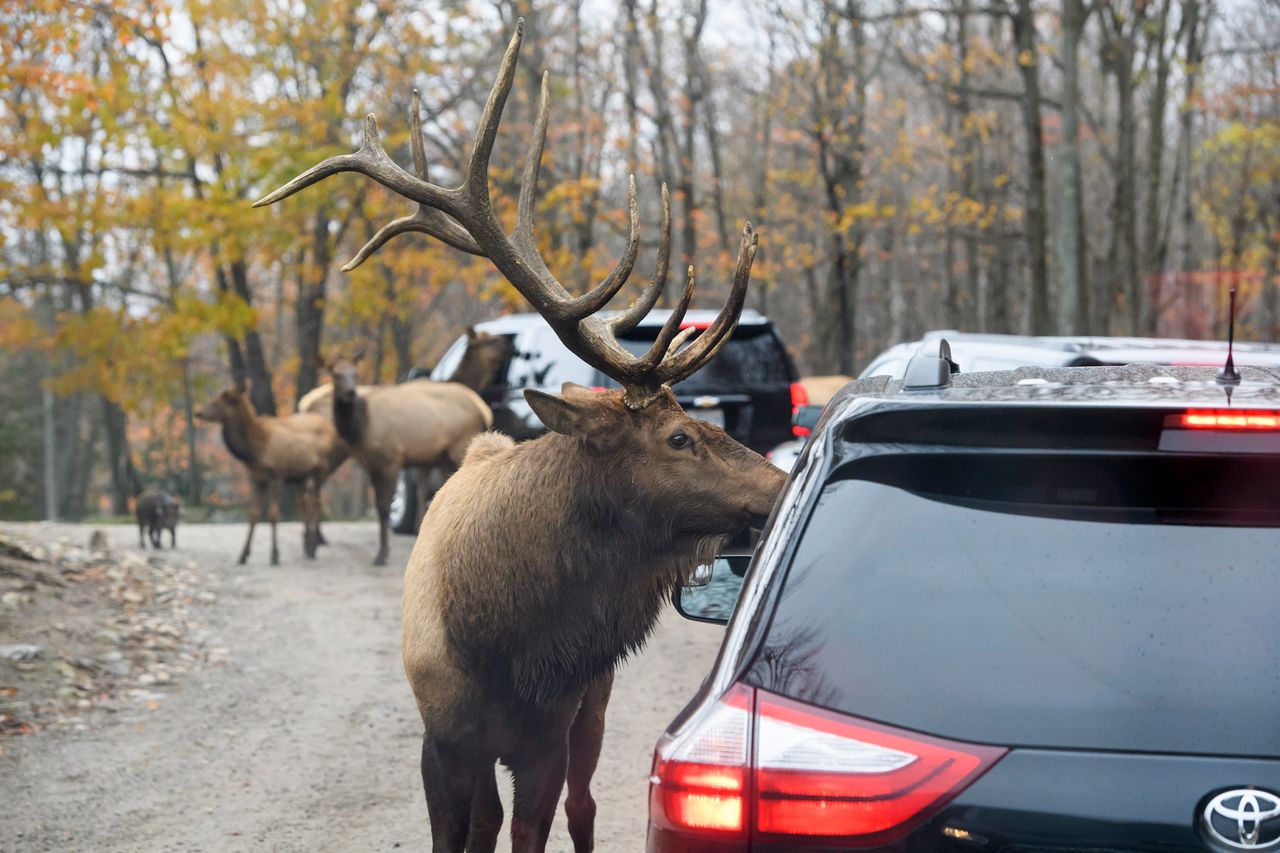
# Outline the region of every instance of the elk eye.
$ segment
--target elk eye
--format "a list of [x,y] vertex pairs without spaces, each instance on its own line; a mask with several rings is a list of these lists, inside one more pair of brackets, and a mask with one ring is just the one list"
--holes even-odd
[[668,440],[669,445],[675,449],[683,449],[689,446],[693,440],[684,432],[678,432],[670,436]]

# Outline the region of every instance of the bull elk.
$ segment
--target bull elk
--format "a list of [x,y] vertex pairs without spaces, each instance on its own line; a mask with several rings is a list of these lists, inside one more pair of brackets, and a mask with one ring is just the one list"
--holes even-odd
[[628,280],[640,246],[634,178],[629,187],[630,228],[626,251],[611,274],[586,294],[572,297],[547,268],[535,246],[532,214],[548,116],[546,75],[519,196],[515,232],[508,238],[497,219],[489,196],[488,163],[504,105],[511,88],[523,30],[519,23],[505,53],[460,187],[446,188],[428,182],[416,96],[411,137],[416,175],[398,167],[382,149],[373,116],[366,118],[364,143],[356,153],[327,159],[256,203],[269,205],[339,171],[362,173],[418,204],[417,212],[383,227],[347,266],[355,266],[395,235],[416,230],[488,260],[541,313],[570,350],[623,386],[602,394],[567,383],[559,396],[528,389],[524,395],[551,432],[523,445],[492,433],[474,440],[460,469],[436,495],[408,562],[404,589],[403,660],[424,724],[421,767],[435,851],[494,851],[503,816],[494,775],[496,760],[511,768],[515,789],[511,830],[513,851],[543,851],[567,776],[567,825],[577,852],[592,849],[595,809],[589,786],[597,761],[615,665],[645,642],[670,591],[728,536],[769,514],[785,476],[717,427],[691,418],[680,408],[668,386],[700,369],[729,339],[742,308],[758,240],[748,224],[744,230],[730,295],[716,319],[693,341],[681,325],[694,288],[692,267],[678,302],[648,353],[632,357],[616,340],[651,310],[664,286],[670,254],[670,206],[665,187],[657,269],[635,304],[613,316],[597,314]]
[[[327,360],[324,367],[332,375],[332,414],[337,433],[369,475],[374,488],[379,524],[379,549],[372,563],[385,566],[389,548],[389,515],[397,481],[403,468],[414,468],[419,492],[423,492],[429,468],[444,468],[447,474],[457,469],[472,438],[492,426],[492,412],[476,392],[462,384],[421,379],[394,385],[358,386],[356,374],[362,351],[349,356],[336,355]],[[421,495],[418,506],[425,506],[425,494]]]
[[195,413],[197,418],[221,424],[224,442],[231,454],[247,468],[251,483],[248,533],[237,562],[242,564],[247,561],[255,528],[260,518],[261,506],[269,498],[268,518],[271,525],[271,565],[279,565],[277,527],[280,497],[285,483],[299,485],[302,497],[301,506],[304,523],[304,555],[312,559],[320,540],[319,525],[320,507],[319,490],[322,483],[345,457],[333,425],[323,416],[311,413],[298,413],[280,417],[260,416],[254,411],[242,382],[232,388],[225,390]]

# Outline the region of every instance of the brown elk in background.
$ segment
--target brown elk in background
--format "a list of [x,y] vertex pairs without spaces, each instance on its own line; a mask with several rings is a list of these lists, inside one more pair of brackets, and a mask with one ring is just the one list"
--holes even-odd
[[277,527],[280,497],[285,483],[299,486],[304,527],[304,554],[313,559],[319,541],[320,485],[345,457],[333,425],[326,417],[310,413],[299,413],[280,417],[260,416],[254,411],[242,382],[224,391],[195,413],[197,418],[221,424],[224,443],[235,458],[247,468],[251,484],[248,533],[238,561],[241,565],[247,561],[255,527],[259,520],[263,502],[269,499],[268,519],[271,525],[271,565],[279,565]]
[[485,256],[534,305],[573,352],[624,386],[606,394],[567,384],[559,396],[526,390],[526,399],[552,432],[522,445],[495,434],[475,439],[459,472],[436,494],[409,561],[405,577],[403,659],[424,723],[422,771],[435,851],[493,851],[502,821],[493,763],[501,760],[514,774],[513,851],[543,850],[567,775],[566,815],[576,851],[592,849],[595,806],[588,787],[601,749],[604,714],[617,662],[644,643],[668,594],[695,565],[711,557],[725,538],[769,514],[785,476],[718,428],[685,415],[668,387],[703,366],[730,337],[741,311],[757,242],[747,225],[729,298],[716,320],[690,343],[680,325],[693,293],[693,274],[651,349],[638,359],[625,351],[614,337],[634,327],[654,305],[665,283],[670,247],[670,212],[665,189],[657,271],[635,304],[607,320],[596,315],[627,281],[640,243],[633,179],[629,193],[630,233],[627,251],[611,275],[584,296],[572,297],[547,269],[533,241],[533,205],[547,121],[547,77],[525,169],[514,234],[508,239],[493,212],[488,185],[488,161],[512,81],[523,28],[520,24],[505,53],[461,187],[449,189],[428,183],[416,97],[412,140],[416,176],[398,167],[382,149],[373,117],[367,118],[364,144],[357,153],[328,159],[257,202],[269,204],[339,171],[359,171],[419,204],[416,214],[389,223],[360,251],[349,269],[398,233],[423,231],[467,252]]
[[144,536],[150,540],[153,548],[161,548],[162,532],[167,529],[171,537],[171,548],[176,548],[176,528],[180,512],[180,500],[164,489],[154,488],[147,488],[137,496],[135,503],[135,514],[139,529],[139,546],[146,549]]
[[325,367],[332,377],[332,414],[337,433],[369,475],[374,491],[379,523],[379,549],[372,563],[385,566],[389,547],[389,515],[397,481],[403,468],[417,469],[414,478],[420,492],[419,507],[426,506],[425,483],[428,470],[440,467],[450,474],[461,464],[466,447],[474,437],[492,425],[492,411],[476,393],[462,384],[421,379],[394,385],[358,386],[357,371],[362,351],[349,356],[335,355],[326,360]]

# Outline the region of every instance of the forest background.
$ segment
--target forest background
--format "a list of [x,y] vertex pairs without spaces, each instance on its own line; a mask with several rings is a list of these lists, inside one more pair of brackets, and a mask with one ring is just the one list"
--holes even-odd
[[[181,495],[187,507],[237,508],[245,500],[244,474],[192,411],[232,379],[245,379],[260,413],[285,413],[320,380],[316,355],[355,337],[371,342],[367,381],[390,382],[435,359],[468,324],[527,307],[488,265],[419,236],[401,238],[350,275],[337,268],[380,226],[408,206],[365,179],[333,179],[266,211],[249,202],[325,156],[353,149],[364,113],[377,112],[389,152],[407,165],[411,90],[423,91],[427,153],[435,182],[456,178],[504,44],[520,15],[526,19],[525,50],[491,174],[509,222],[539,74],[551,71],[552,110],[538,234],[551,269],[580,289],[606,273],[625,240],[625,177],[636,173],[646,231],[640,268],[653,261],[660,182],[671,184],[676,260],[698,263],[700,300],[716,305],[731,273],[735,231],[749,218],[763,234],[748,304],[776,319],[803,373],[854,373],[881,348],[935,327],[998,332],[1218,336],[1230,287],[1240,289],[1240,337],[1275,340],[1280,319],[1280,5],[1271,0],[673,0],[441,2],[280,0],[2,0],[0,29],[0,518],[123,514],[137,489],[157,483]],[[350,464],[328,491],[331,514],[361,513],[364,476]]]

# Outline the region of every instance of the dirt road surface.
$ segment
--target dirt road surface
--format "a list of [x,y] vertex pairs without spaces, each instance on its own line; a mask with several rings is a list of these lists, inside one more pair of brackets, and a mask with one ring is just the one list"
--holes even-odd
[[[221,581],[218,601],[199,612],[230,653],[225,663],[196,670],[165,687],[162,700],[132,710],[88,715],[84,729],[63,728],[5,740],[0,762],[0,850],[225,851],[355,851],[418,850],[429,848],[429,830],[418,767],[421,725],[401,668],[399,649],[401,575],[413,538],[394,537],[389,567],[371,568],[377,528],[371,523],[329,523],[324,529],[330,544],[313,563],[301,559],[301,527],[284,523],[280,529],[282,566],[268,567],[268,531],[260,528],[247,566],[234,563],[245,528],[238,525],[183,525],[178,530],[179,553]],[[622,666],[606,721],[608,728],[594,789],[598,804],[597,851],[643,850],[650,755],[657,736],[695,690],[712,663],[723,633],[719,627],[690,623],[669,610],[644,653]],[[2,524],[26,537],[89,540],[88,526]],[[114,548],[137,548],[136,528],[104,527]],[[548,850],[570,851],[561,805]],[[509,785],[502,784],[507,815],[510,811]]]

